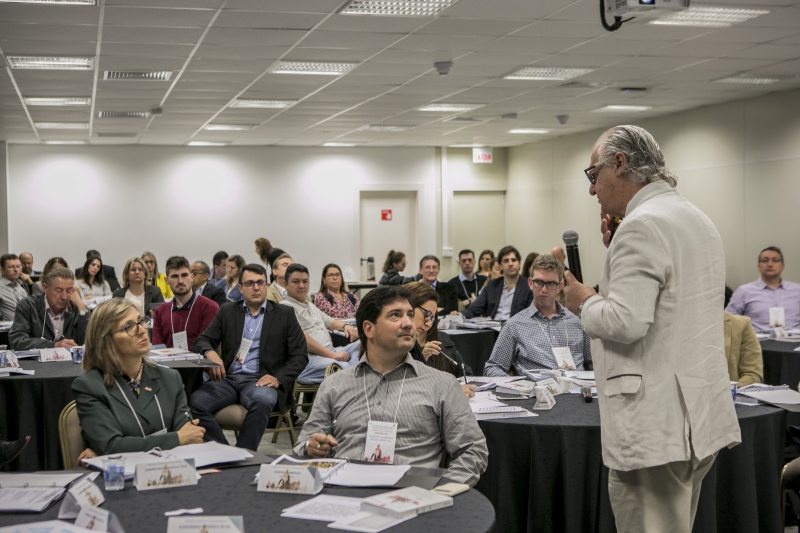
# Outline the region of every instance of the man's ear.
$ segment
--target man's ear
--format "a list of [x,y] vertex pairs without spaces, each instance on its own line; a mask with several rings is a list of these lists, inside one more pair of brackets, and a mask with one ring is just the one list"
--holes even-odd
[[366,338],[369,340],[374,338],[375,324],[365,320],[362,324],[362,329]]
[[615,169],[615,175],[619,177],[627,170],[627,156],[621,152],[614,153]]

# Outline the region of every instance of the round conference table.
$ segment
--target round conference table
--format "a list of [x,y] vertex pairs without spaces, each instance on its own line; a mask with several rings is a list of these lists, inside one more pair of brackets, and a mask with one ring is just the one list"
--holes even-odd
[[[327,522],[282,518],[281,511],[311,498],[313,496],[257,492],[256,486],[250,485],[260,466],[223,469],[221,473],[204,475],[196,485],[138,492],[128,480],[123,491],[105,492],[101,476],[94,481],[104,493],[105,501],[100,508],[115,513],[125,531],[139,533],[162,533],[167,531],[168,519],[163,513],[183,508],[201,507],[206,515],[223,515],[244,516],[244,530],[250,532],[268,530],[272,533],[331,532]],[[414,533],[421,531],[444,533],[485,533],[496,531],[495,510],[485,496],[473,489],[454,497],[453,506],[423,514],[391,528],[391,533]],[[57,519],[60,501],[42,513],[2,514],[2,525],[12,525]],[[391,489],[325,487],[321,494],[364,498]]]
[[485,363],[489,360],[495,343],[500,333],[492,329],[484,330],[462,330],[443,330],[444,333],[450,336],[459,352],[462,356],[466,365],[471,368],[475,376],[483,375]]
[[[538,417],[479,421],[489,448],[489,465],[476,487],[493,503],[498,517],[498,530],[504,532],[587,532],[614,533],[616,529],[608,493],[608,469],[602,464],[599,409],[597,402],[585,403],[580,395],[556,395],[557,404],[549,411],[534,411]],[[779,532],[781,524],[779,478],[783,462],[785,415],[783,410],[766,406],[736,406],[743,442],[734,448],[721,450],[712,468],[704,480],[694,527],[694,533]],[[531,409],[535,400],[507,402]]]
[[793,390],[798,390],[798,383],[800,383],[800,352],[793,351],[800,346],[800,342],[788,342],[772,340],[765,340],[760,342],[762,350],[764,373],[764,383],[772,385],[789,385]]

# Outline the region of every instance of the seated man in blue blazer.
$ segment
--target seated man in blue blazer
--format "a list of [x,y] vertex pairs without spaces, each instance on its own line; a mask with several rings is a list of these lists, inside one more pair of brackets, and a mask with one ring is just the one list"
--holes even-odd
[[194,342],[192,350],[223,366],[209,369],[208,374],[209,380],[191,395],[190,406],[192,412],[206,430],[206,439],[227,444],[227,440],[212,415],[225,407],[239,402],[248,411],[241,428],[236,446],[256,451],[272,412],[277,405],[281,413],[289,411],[293,399],[291,393],[295,381],[308,363],[306,340],[293,309],[266,300],[267,275],[263,265],[249,264],[240,269],[238,287],[245,301],[225,303],[212,322]]
[[490,281],[482,291],[475,302],[461,312],[466,319],[480,316],[490,317],[495,320],[507,320],[521,311],[528,308],[533,300],[533,295],[527,282],[520,277],[521,255],[515,247],[509,245],[502,248],[498,253],[498,257],[504,276]]

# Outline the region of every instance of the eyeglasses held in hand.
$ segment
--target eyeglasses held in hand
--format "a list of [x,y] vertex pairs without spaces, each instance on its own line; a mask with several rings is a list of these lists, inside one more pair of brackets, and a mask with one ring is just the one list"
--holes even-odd
[[546,286],[548,290],[554,290],[558,288],[560,282],[553,281],[545,282],[544,280],[536,279],[531,279],[532,283],[534,287],[541,289],[542,287]]
[[131,337],[135,337],[138,333],[138,326],[144,327],[145,331],[149,329],[151,322],[151,318],[148,316],[143,316],[136,322],[128,324],[121,329],[115,332],[116,333],[124,332]]
[[247,288],[251,288],[254,286],[263,287],[267,284],[266,280],[262,279],[260,280],[249,280],[242,283],[242,286]]

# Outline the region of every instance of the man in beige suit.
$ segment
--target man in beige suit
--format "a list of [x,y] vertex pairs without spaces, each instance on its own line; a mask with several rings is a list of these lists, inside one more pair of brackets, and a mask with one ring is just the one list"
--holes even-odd
[[725,312],[724,317],[725,351],[730,381],[738,381],[738,387],[743,387],[755,383],[763,383],[763,359],[761,346],[757,338],[749,317],[736,315]]
[[[603,216],[601,227],[607,251],[598,294],[567,273],[566,306],[581,319],[582,326],[592,339],[592,350],[599,400],[603,461],[609,468],[609,493],[618,532],[691,533],[703,478],[721,448],[739,443],[741,437],[732,399],[724,350],[723,301],[725,274],[725,257],[721,239],[711,220],[674,190],[676,180],[666,167],[659,146],[648,132],[635,126],[619,126],[606,131],[597,141],[586,173],[591,183],[589,193],[598,198]],[[624,217],[611,241],[611,217]]]

